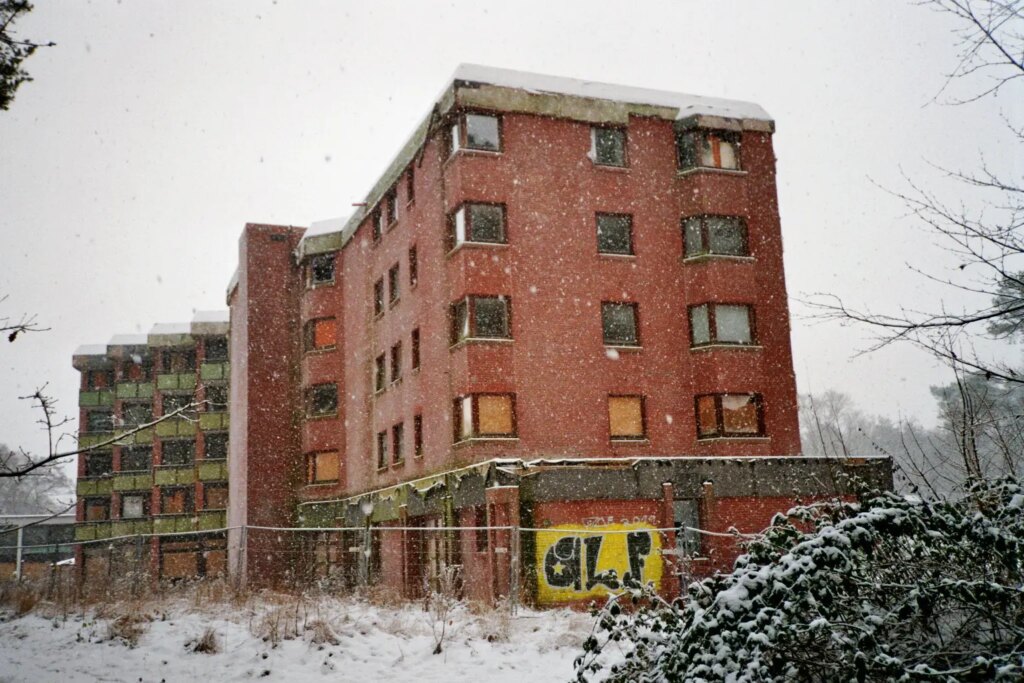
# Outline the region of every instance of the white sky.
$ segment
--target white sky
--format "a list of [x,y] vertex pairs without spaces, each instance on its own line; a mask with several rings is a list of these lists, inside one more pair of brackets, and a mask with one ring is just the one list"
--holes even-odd
[[[237,237],[247,220],[298,225],[351,212],[417,124],[460,61],[637,86],[756,101],[773,114],[788,288],[791,298],[827,291],[879,309],[900,304],[925,307],[938,298],[935,287],[906,270],[910,260],[940,273],[951,264],[885,188],[906,189],[901,173],[938,188],[941,175],[928,164],[972,169],[983,152],[988,163],[1005,170],[1013,163],[1000,115],[1024,119],[1008,97],[957,107],[930,104],[956,60],[950,20],[930,10],[895,0],[850,3],[604,2],[226,2],[37,0],[34,12],[18,24],[21,35],[59,44],[40,51],[25,64],[36,81],[23,85],[10,111],[0,113],[0,296],[0,316],[32,312],[52,330],[0,345],[0,443],[42,451],[46,446],[27,403],[17,399],[45,381],[66,412],[76,411],[78,375],[69,364],[77,344],[106,342],[113,333],[146,332],[153,323],[189,320],[194,310],[224,307],[224,291],[237,259]],[[905,347],[853,358],[866,344],[862,331],[804,319],[793,301],[795,363],[800,391],[842,389],[869,412],[912,415],[929,424],[935,419],[929,386],[947,379],[929,357]]]

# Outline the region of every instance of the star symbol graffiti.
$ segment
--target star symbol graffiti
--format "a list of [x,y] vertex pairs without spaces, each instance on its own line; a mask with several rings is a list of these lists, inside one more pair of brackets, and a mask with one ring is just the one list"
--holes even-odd
[[561,562],[557,562],[552,568],[555,574],[561,576],[565,570],[565,566]]

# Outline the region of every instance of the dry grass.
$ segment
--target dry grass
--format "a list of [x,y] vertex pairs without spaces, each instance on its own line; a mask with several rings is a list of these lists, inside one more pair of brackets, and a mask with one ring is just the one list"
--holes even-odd
[[219,639],[215,630],[211,627],[207,627],[201,636],[190,640],[186,643],[186,647],[190,652],[206,654],[217,654],[221,649]]
[[125,613],[108,623],[107,640],[119,640],[130,648],[136,647],[140,638],[148,629],[149,618],[137,613]]
[[305,624],[306,631],[310,634],[310,642],[319,645],[338,645],[340,641],[329,623],[323,619],[314,619]]

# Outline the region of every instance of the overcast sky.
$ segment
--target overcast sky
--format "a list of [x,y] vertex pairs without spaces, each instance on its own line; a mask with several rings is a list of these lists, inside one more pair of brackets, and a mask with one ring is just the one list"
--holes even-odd
[[[22,86],[10,111],[0,113],[0,296],[0,316],[33,313],[50,331],[0,345],[0,443],[45,451],[45,443],[27,404],[17,399],[45,381],[65,412],[76,412],[78,375],[70,366],[72,350],[81,343],[105,343],[113,333],[146,332],[154,322],[187,321],[195,310],[225,307],[225,289],[237,261],[237,239],[245,221],[298,225],[350,213],[429,109],[459,62],[469,62],[621,84],[755,101],[765,107],[778,123],[775,139],[787,279],[790,300],[825,291],[877,308],[931,305],[942,293],[904,265],[912,261],[940,274],[954,265],[885,189],[906,190],[904,174],[929,187],[945,187],[935,166],[975,168],[981,155],[998,170],[1014,164],[1001,116],[1022,120],[1020,99],[997,98],[955,108],[933,102],[957,56],[949,18],[909,2],[804,3],[650,2],[297,2],[67,1],[35,0],[35,10],[17,25],[21,36],[58,42],[25,63],[35,81]],[[854,357],[868,343],[863,331],[810,321],[792,300],[795,367],[800,391],[845,390],[866,411],[935,421],[930,385],[948,381],[944,371],[922,353],[905,347]]]

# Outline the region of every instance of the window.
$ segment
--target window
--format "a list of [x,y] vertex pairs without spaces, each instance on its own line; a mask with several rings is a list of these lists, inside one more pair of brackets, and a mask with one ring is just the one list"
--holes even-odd
[[[161,399],[162,401],[162,415],[168,415],[175,411],[182,410],[191,405],[193,397],[189,394],[164,394]],[[180,413],[183,415],[187,413]]]
[[603,339],[605,345],[614,346],[639,346],[639,341],[637,319],[637,304],[631,303],[602,302],[602,311]]
[[752,309],[749,305],[727,304],[702,304],[689,307],[691,345],[695,347],[710,344],[733,344],[740,345],[753,343],[752,324]]
[[151,422],[153,418],[152,403],[124,403],[122,409],[122,421],[125,427],[136,427]]
[[191,440],[178,440],[176,441],[164,441],[160,444],[162,449],[161,456],[161,461],[164,466],[189,466],[193,464],[195,448],[195,442]]
[[408,259],[409,281],[410,287],[415,287],[418,281],[418,258],[416,245],[413,245],[408,252]]
[[309,279],[308,284],[313,287],[324,285],[333,284],[335,275],[335,253],[328,253],[326,254],[319,254],[312,257],[309,264]]
[[474,203],[462,205],[453,215],[450,228],[453,240],[453,248],[466,242],[477,243],[505,243],[505,209],[503,205]]
[[377,392],[383,391],[386,384],[386,359],[383,353],[375,359],[374,390]]
[[86,413],[86,433],[93,433],[110,432],[113,428],[113,415],[111,411],[107,410],[91,410]]
[[383,219],[380,207],[378,206],[372,213],[371,217],[372,225],[372,233],[373,241],[376,243],[380,241],[383,231]]
[[152,368],[150,362],[144,359],[139,354],[132,354],[132,360],[124,363],[122,367],[123,377],[126,381],[137,382],[147,381],[150,377]]
[[383,315],[384,309],[384,284],[383,279],[378,279],[374,285],[374,315],[378,317]]
[[683,219],[685,258],[707,255],[748,256],[747,232],[744,220],[738,217],[724,216],[697,216]]
[[501,152],[501,132],[500,119],[496,116],[470,113],[460,116],[456,123],[450,128],[450,152],[454,153],[462,148],[477,150]]
[[683,557],[699,556],[701,551],[701,542],[699,504],[696,499],[673,500],[674,525],[676,529],[676,548],[682,552]]
[[597,214],[596,220],[597,226],[598,253],[629,255],[633,255],[632,222],[632,216],[624,214]]
[[454,403],[454,412],[455,440],[459,441],[471,438],[515,437],[516,433],[514,402],[514,394],[476,394],[457,398]]
[[404,459],[404,450],[403,446],[404,438],[404,423],[399,423],[392,427],[392,460],[394,464],[402,463]]
[[646,438],[644,407],[644,402],[642,396],[616,396],[612,395],[608,397],[609,431],[611,440],[637,440]]
[[680,169],[688,169],[700,167],[736,170],[740,170],[740,136],[736,132],[695,130],[682,133],[677,136],[678,165]]
[[764,436],[764,431],[761,396],[757,394],[711,394],[696,397],[697,432],[698,438],[729,437],[749,437]]
[[110,519],[110,498],[86,498],[84,503],[85,521],[104,521]]
[[389,295],[390,304],[393,305],[400,299],[400,267],[397,263],[390,268],[388,273]]
[[314,319],[309,321],[305,325],[304,345],[307,352],[314,351],[330,350],[335,348],[337,339],[337,330],[336,319],[332,317]]
[[378,469],[385,469],[388,465],[388,431],[382,431],[377,433],[377,465]]
[[398,207],[397,192],[396,188],[392,188],[385,196],[384,201],[384,211],[385,209],[384,220],[385,224],[389,226],[393,225],[397,221],[398,215]]
[[406,173],[406,199],[409,204],[415,201],[415,183],[414,168],[411,164]]
[[135,446],[128,448],[122,448],[121,453],[121,464],[120,471],[125,472],[133,472],[150,471],[152,463],[152,447],[146,446]]
[[337,385],[333,383],[325,383],[311,386],[306,390],[306,411],[308,417],[315,417],[336,414],[338,403]]
[[418,327],[411,332],[411,366],[414,370],[420,368],[420,331]]
[[503,296],[470,296],[452,305],[452,314],[451,343],[455,344],[466,339],[511,339],[510,312],[510,298]]
[[91,452],[86,454],[85,459],[85,477],[96,477],[110,474],[113,470],[113,464],[112,453],[108,452]]
[[208,433],[204,435],[205,459],[210,460],[222,460],[228,457],[228,433]]
[[149,515],[149,495],[122,495],[121,500],[121,512],[120,517],[123,519],[135,519],[145,517]]
[[229,401],[229,388],[225,385],[205,385],[206,412],[223,412],[227,410]]
[[402,372],[401,361],[401,343],[399,342],[391,347],[390,354],[391,378],[391,382],[397,382],[401,377]]
[[228,508],[228,486],[224,484],[205,484],[203,488],[203,509],[210,510],[221,510]]
[[591,131],[592,135],[591,158],[596,164],[601,165],[622,167],[626,166],[626,130],[619,128],[593,127]]
[[207,338],[205,341],[205,360],[208,362],[218,362],[228,360],[228,339],[221,337],[215,338]]
[[108,388],[113,385],[114,378],[114,374],[112,370],[91,370],[87,372],[86,380],[88,389],[95,389]]
[[323,452],[311,453],[307,455],[307,483],[314,484],[329,482],[335,482],[339,480],[339,459],[337,451],[327,451]]
[[423,454],[423,422],[421,413],[414,416],[413,432],[414,440],[414,457],[421,457]]
[[193,512],[193,489],[190,487],[176,487],[172,488],[160,488],[161,514],[184,514]]

